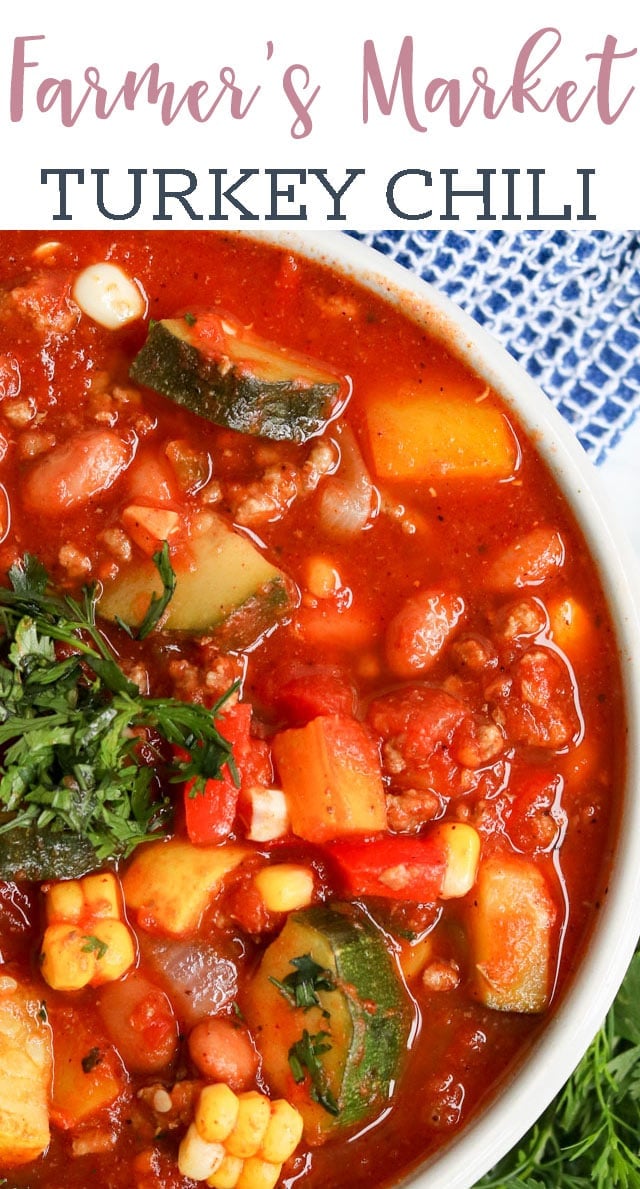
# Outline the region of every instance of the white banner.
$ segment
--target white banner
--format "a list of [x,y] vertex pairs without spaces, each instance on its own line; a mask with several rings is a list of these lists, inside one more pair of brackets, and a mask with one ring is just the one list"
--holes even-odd
[[0,21],[0,123],[5,165],[0,205],[2,227],[248,227],[335,228],[550,227],[619,228],[637,225],[638,148],[640,116],[640,8],[627,0],[589,7],[568,2],[532,6],[497,0],[449,4],[404,0],[388,4],[325,0],[321,3],[247,1],[233,7],[214,0],[195,0],[173,7],[119,0],[102,5],[72,0],[54,5],[37,1],[4,8]]

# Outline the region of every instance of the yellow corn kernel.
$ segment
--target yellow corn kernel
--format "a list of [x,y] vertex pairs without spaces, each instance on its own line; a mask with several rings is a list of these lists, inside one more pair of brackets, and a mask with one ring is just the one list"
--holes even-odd
[[225,1151],[221,1144],[209,1144],[199,1136],[195,1123],[191,1123],[179,1146],[178,1157],[178,1167],[181,1175],[196,1181],[208,1180],[220,1166],[225,1157]]
[[77,990],[89,984],[95,972],[95,953],[89,946],[87,935],[72,924],[57,923],[48,926],[44,935],[41,953],[41,972],[47,983],[55,990],[68,991]]
[[271,1112],[271,1105],[269,1099],[256,1091],[248,1091],[238,1096],[238,1116],[234,1129],[226,1139],[225,1146],[228,1154],[245,1159],[255,1154],[260,1148],[269,1123]]
[[204,1086],[200,1094],[195,1113],[195,1122],[198,1132],[202,1139],[210,1143],[225,1141],[236,1125],[239,1112],[239,1103],[238,1098],[228,1085],[221,1083]]
[[243,1169],[244,1162],[241,1158],[226,1155],[216,1172],[207,1180],[207,1185],[214,1189],[235,1189]]
[[280,913],[292,911],[306,907],[312,903],[314,891],[314,877],[311,869],[300,865],[283,863],[264,867],[254,876],[254,884],[267,910]]
[[49,885],[45,896],[47,922],[64,921],[70,923],[77,923],[84,911],[84,897],[81,885],[78,880],[68,880]]
[[281,1165],[268,1162],[254,1156],[245,1160],[242,1171],[236,1185],[236,1189],[274,1189],[280,1176]]
[[271,1103],[271,1117],[258,1155],[265,1161],[274,1164],[282,1164],[291,1156],[301,1140],[303,1127],[303,1120],[301,1115],[286,1099],[279,1099]]
[[86,910],[93,918],[112,918],[119,919],[121,915],[118,887],[114,874],[108,872],[86,876],[80,881]]
[[405,979],[411,979],[421,971],[432,956],[433,948],[433,941],[431,937],[427,937],[415,942],[401,941],[398,958],[401,969]]
[[462,897],[470,891],[476,881],[480,852],[480,838],[476,830],[468,824],[457,822],[444,822],[434,829],[443,843],[446,855],[446,869],[440,894],[443,899]]
[[94,950],[95,956],[95,970],[91,981],[94,986],[120,978],[134,963],[136,955],[132,937],[127,927],[120,920],[98,920],[91,928],[91,937],[96,939],[97,943]]
[[329,559],[318,556],[307,559],[306,568],[306,585],[310,594],[317,598],[329,598],[338,592],[342,586],[342,581],[339,573]]
[[548,608],[551,634],[554,643],[571,657],[578,651],[583,652],[589,646],[594,629],[593,620],[585,607],[571,595],[561,599],[557,599],[551,602]]

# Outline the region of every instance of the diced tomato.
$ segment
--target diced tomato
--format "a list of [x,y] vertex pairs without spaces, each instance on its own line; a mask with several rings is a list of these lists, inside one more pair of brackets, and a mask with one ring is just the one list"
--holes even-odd
[[303,726],[319,715],[353,715],[355,707],[356,695],[353,687],[346,679],[335,672],[311,666],[285,682],[278,691],[277,704],[292,726]]
[[[184,802],[187,833],[191,842],[198,845],[214,844],[226,838],[233,828],[240,789],[227,765],[225,765],[221,779],[208,779],[203,792],[195,792],[193,779],[185,783],[184,790]],[[238,702],[223,713],[219,721],[220,732],[232,746],[234,760],[240,776],[251,750],[250,728],[251,720],[251,707],[248,703]]]
[[384,738],[397,740],[399,749],[405,761],[419,764],[428,760],[437,745],[450,743],[454,733],[469,713],[468,708],[458,699],[438,687],[416,686],[393,692],[372,702],[369,709],[368,720],[373,729]]
[[553,750],[563,748],[577,740],[580,726],[576,705],[573,679],[569,669],[559,655],[547,648],[535,647],[526,651],[513,665],[507,678],[496,680],[486,691],[487,698],[499,707],[509,741],[523,745]]
[[566,824],[566,815],[560,803],[563,784],[562,777],[556,772],[540,769],[513,774],[509,789],[511,796],[510,802],[503,815],[508,835],[515,847],[527,855],[549,850],[556,844]]

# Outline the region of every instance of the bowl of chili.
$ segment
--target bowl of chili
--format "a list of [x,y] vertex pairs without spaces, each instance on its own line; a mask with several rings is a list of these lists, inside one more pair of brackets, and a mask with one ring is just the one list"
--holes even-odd
[[64,233],[57,237],[3,232],[0,538],[3,692],[1,814],[0,1164],[18,1185],[86,1184],[111,1185],[118,1168],[126,1185],[303,1186],[469,1186],[513,1144],[555,1094],[595,1032],[622,978],[636,938],[638,806],[635,578],[629,556],[604,513],[596,479],[570,432],[535,385],[497,344],[442,296],[347,237],[329,234]]

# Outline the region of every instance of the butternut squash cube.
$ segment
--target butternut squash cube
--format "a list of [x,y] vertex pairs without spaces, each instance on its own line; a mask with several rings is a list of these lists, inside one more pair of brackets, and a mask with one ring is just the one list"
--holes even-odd
[[319,716],[303,727],[286,730],[276,735],[273,741],[273,752],[284,792],[289,806],[292,829],[295,834],[312,842],[324,842],[347,835],[376,833],[386,829],[386,811],[379,756],[374,741],[362,723],[346,716]]
[[534,863],[517,855],[503,855],[490,858],[480,866],[472,903],[466,913],[474,976],[475,992],[482,1003],[493,1009],[526,1013],[538,1013],[544,1011],[548,1003],[552,983],[554,947],[552,943],[557,911],[544,875]]
[[514,472],[518,458],[518,446],[513,432],[504,414],[483,392],[479,381],[477,395],[465,385],[449,384],[442,388],[426,380],[419,390],[405,387],[390,397],[388,392],[375,393],[367,403],[367,426],[376,475],[381,479],[412,479],[435,480],[443,475],[453,478],[507,478]]

